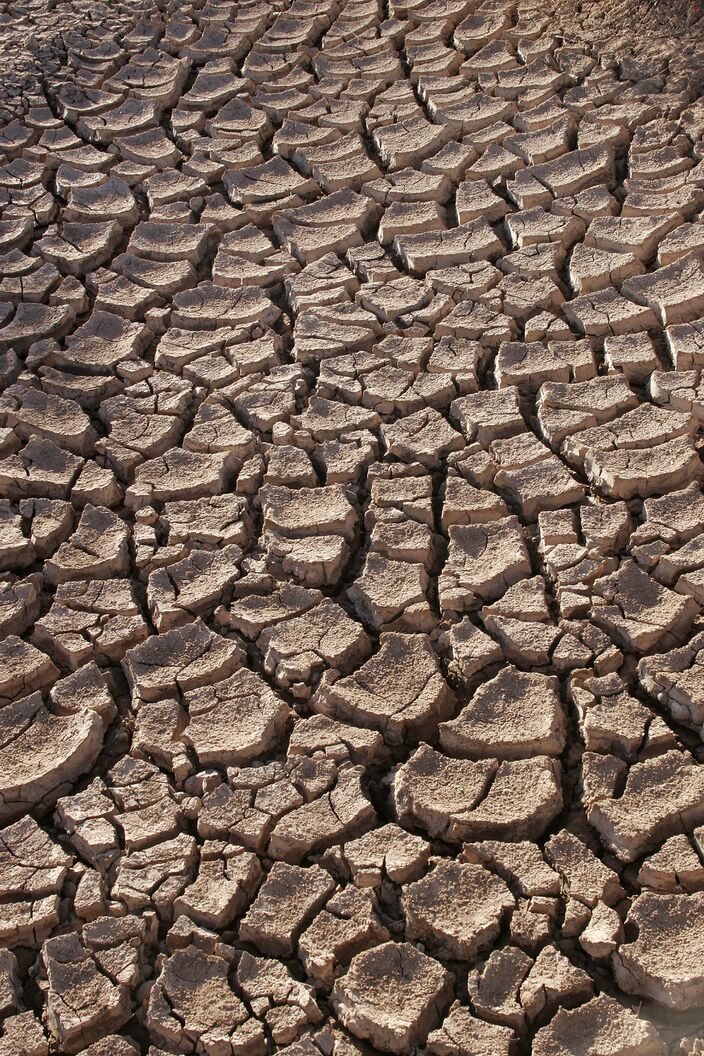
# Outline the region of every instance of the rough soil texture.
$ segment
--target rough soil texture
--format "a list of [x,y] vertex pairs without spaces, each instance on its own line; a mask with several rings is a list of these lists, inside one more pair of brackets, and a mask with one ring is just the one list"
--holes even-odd
[[30,1],[0,8],[0,1056],[269,1056],[408,1056],[677,1056],[704,1052],[704,51],[696,6],[524,0],[191,0]]

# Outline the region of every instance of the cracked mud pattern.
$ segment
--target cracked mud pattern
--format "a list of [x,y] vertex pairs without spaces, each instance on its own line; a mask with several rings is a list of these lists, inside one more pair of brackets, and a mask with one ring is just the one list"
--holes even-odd
[[0,1055],[370,1056],[668,1056],[704,1052],[704,378],[704,104],[698,87],[701,63],[691,39],[665,40],[640,62],[635,41],[608,51],[588,39],[593,22],[531,0],[302,0],[84,4],[0,4],[0,636]]

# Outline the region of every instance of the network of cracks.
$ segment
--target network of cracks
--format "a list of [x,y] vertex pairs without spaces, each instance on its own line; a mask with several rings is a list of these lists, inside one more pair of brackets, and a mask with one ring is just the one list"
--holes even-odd
[[704,99],[680,62],[614,58],[560,28],[559,14],[536,0],[209,0],[57,6],[2,4],[0,228],[0,1055],[408,1056],[663,1056],[704,1052],[704,476]]

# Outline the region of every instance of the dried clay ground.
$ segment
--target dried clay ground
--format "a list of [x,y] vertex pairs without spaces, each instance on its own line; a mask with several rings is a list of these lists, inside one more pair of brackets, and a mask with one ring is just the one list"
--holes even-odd
[[679,1056],[704,1052],[704,52],[696,6],[524,0],[172,0],[159,3],[9,1],[0,10],[0,1056],[365,1056]]

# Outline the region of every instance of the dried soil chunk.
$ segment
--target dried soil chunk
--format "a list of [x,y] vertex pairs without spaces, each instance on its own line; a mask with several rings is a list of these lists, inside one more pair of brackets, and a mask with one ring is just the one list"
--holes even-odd
[[68,203],[63,212],[63,216],[67,220],[87,222],[108,218],[119,222],[126,227],[130,226],[139,218],[139,210],[127,182],[112,176],[104,183],[91,187],[75,187],[69,192]]
[[32,564],[36,556],[36,552],[31,540],[24,535],[22,521],[15,507],[8,500],[1,500],[0,505],[0,567],[2,571],[11,570],[18,570]]
[[300,862],[310,853],[316,853],[372,827],[376,819],[375,813],[362,788],[363,767],[342,768],[337,772],[335,786],[316,798],[297,807],[276,823],[268,847],[268,852],[271,857],[293,862]]
[[559,661],[560,629],[553,624],[495,616],[486,616],[484,625],[499,642],[506,658],[522,665],[536,665],[541,666],[549,664],[552,658],[557,667]]
[[503,762],[497,771],[487,795],[475,808],[453,818],[451,830],[454,839],[467,840],[495,838],[526,839],[539,839],[560,811],[563,803],[560,766],[556,761],[544,756]]
[[189,450],[210,452],[223,451],[230,451],[240,462],[255,452],[256,442],[252,433],[240,425],[228,407],[222,406],[216,397],[205,401],[198,410],[191,429],[184,438],[184,447]]
[[521,526],[516,517],[508,517],[484,525],[452,526],[448,529],[450,540],[447,560],[438,582],[440,604],[443,614],[469,612],[483,601],[489,601],[501,596],[511,585],[531,574],[531,565]]
[[358,135],[351,133],[332,143],[299,149],[294,157],[305,173],[310,172],[323,189],[329,193],[344,189],[356,190],[365,183],[381,177],[381,172],[375,163],[367,156],[364,144]]
[[333,485],[325,488],[302,488],[296,489],[268,486],[261,492],[262,510],[264,517],[264,527],[288,536],[304,538],[319,534],[339,534],[348,540],[352,539],[356,522],[356,515],[342,485]]
[[87,1042],[95,1040],[120,1027],[131,1017],[132,1005],[128,988],[124,984],[114,982],[100,970],[95,957],[83,947],[77,934],[68,934],[47,940],[43,945],[41,956],[48,983],[46,1002],[47,1024],[54,1039],[64,1052],[73,1053],[83,1050]]
[[701,262],[691,254],[678,261],[661,267],[652,273],[635,277],[625,282],[622,287],[622,292],[637,302],[646,305],[652,309],[663,326],[688,322],[697,318],[704,308],[704,269]]
[[380,465],[375,467],[379,475],[375,475],[371,487],[371,501],[365,517],[365,523],[368,528],[373,528],[381,521],[394,521],[408,527],[411,520],[432,527],[434,520],[432,508],[432,497],[433,489],[431,476],[423,471],[416,462],[406,469],[402,468],[385,477]]
[[[288,250],[303,264],[309,264],[332,252],[339,254],[364,244],[367,231],[380,214],[379,206],[369,197],[357,194],[350,189],[336,191],[313,203],[297,207],[280,216],[274,215],[273,224],[275,233]],[[375,167],[364,155],[362,162],[374,176],[379,174]]]
[[63,714],[56,714],[47,708],[40,693],[36,692],[0,710],[0,821],[11,821],[36,807],[46,807],[70,788],[77,778],[93,766],[102,748],[105,728],[110,718],[93,709],[94,701],[83,702],[79,700]]
[[131,235],[127,253],[153,261],[169,262],[188,261],[197,265],[204,254],[207,241],[211,231],[206,226],[177,223],[173,224],[149,221],[141,221]]
[[637,930],[637,939],[622,944],[612,957],[614,973],[619,986],[626,992],[648,998],[668,1008],[678,1011],[701,1007],[704,990],[704,973],[702,969],[702,951],[704,947],[704,893],[684,894],[662,894],[644,892],[635,899],[629,911],[626,923]]
[[22,987],[19,976],[17,957],[10,950],[4,949],[0,955],[0,1011],[3,1018],[21,1010],[22,1005],[21,998]]
[[519,249],[542,243],[558,243],[566,248],[578,239],[584,230],[584,223],[575,217],[564,217],[547,211],[540,206],[516,213],[509,213],[506,222],[513,246]]
[[0,1056],[16,1056],[20,1053],[24,1056],[48,1056],[49,1050],[48,1041],[41,1024],[35,1017],[33,1011],[11,1016],[4,1020],[0,1028]]
[[641,659],[638,665],[639,680],[644,689],[666,707],[674,719],[702,732],[704,728],[704,677],[702,671],[704,638],[698,633],[687,645],[681,648]]
[[214,547],[225,547],[233,544],[241,546],[250,540],[251,528],[246,497],[233,495],[221,495],[164,504],[163,521],[168,528],[170,545],[188,541],[203,549]]
[[394,248],[401,257],[409,271],[416,274],[424,275],[427,271],[482,259],[492,259],[502,254],[506,248],[486,220],[484,218],[450,229],[398,236],[394,241]]
[[416,879],[424,870],[427,864],[431,846],[420,837],[410,834],[393,823],[389,823],[345,844],[340,852],[339,861],[350,874],[354,884],[363,888],[370,887],[379,888],[387,878],[393,883],[403,883]]
[[137,1056],[138,1051],[133,1042],[122,1036],[110,1034],[95,1043],[84,1050],[86,1056]]
[[704,887],[704,868],[688,837],[682,834],[670,838],[652,855],[645,859],[638,875],[638,880],[642,888],[648,888],[663,893],[679,893],[683,891],[690,892],[700,890]]
[[56,825],[66,832],[70,841],[80,853],[82,858],[98,869],[103,870],[116,858],[119,852],[117,834],[111,820],[117,815],[119,809],[110,794],[107,786],[101,778],[96,778],[81,792],[57,800],[55,817]]
[[560,699],[558,680],[551,676],[522,672],[510,665],[505,667],[491,680],[482,684],[457,718],[440,724],[440,741],[444,750],[458,756],[475,759],[491,756],[503,759],[518,759],[538,755],[560,755],[565,745],[566,723]]
[[382,1051],[401,1054],[409,1052],[416,1045],[424,1041],[431,1029],[436,1026],[450,999],[452,988],[452,977],[438,962],[422,953],[409,943],[394,943],[390,942],[359,954],[353,959],[347,974],[337,981],[333,989],[331,1001],[338,1019],[358,1038],[369,1041]]
[[431,469],[437,467],[441,459],[447,456],[450,452],[462,449],[465,445],[461,434],[451,427],[439,412],[432,409],[417,412],[381,429],[389,453],[406,462],[419,462]]
[[396,816],[401,825],[425,829],[431,837],[445,837],[452,831],[455,817],[467,814],[482,800],[498,767],[497,760],[491,759],[478,761],[456,760],[441,754],[427,745],[421,745],[406,763],[400,766],[393,779],[393,800]]
[[568,1052],[577,1056],[655,1056],[666,1056],[667,1048],[654,1026],[641,1018],[606,994],[602,994],[571,1012],[561,1008],[550,1023],[538,1031],[533,1042],[533,1056],[563,1056]]
[[152,760],[172,773],[177,781],[183,780],[192,772],[193,766],[186,749],[182,736],[187,720],[185,712],[177,700],[169,699],[162,701],[141,703],[137,720],[133,742],[134,753]]
[[207,684],[184,694],[184,701],[188,709],[188,725],[184,733],[184,741],[193,748],[202,766],[214,766],[241,765],[274,748],[289,719],[290,710],[283,700],[254,672],[243,668],[223,681]]
[[53,684],[59,676],[59,672],[49,657],[38,649],[14,635],[8,635],[0,644],[0,707],[18,698]]
[[497,391],[476,393],[459,398],[452,403],[450,410],[451,416],[458,422],[467,442],[476,441],[486,448],[494,440],[510,437],[526,431],[526,425],[520,410],[518,388],[511,386]]
[[153,166],[160,170],[168,170],[179,160],[180,156],[179,152],[162,128],[152,128],[128,136],[116,137],[113,144],[123,159],[135,162],[142,165]]
[[402,743],[405,738],[417,739],[434,734],[439,719],[450,714],[453,704],[453,696],[442,675],[437,657],[427,635],[385,633],[381,635],[381,649],[352,675],[332,683],[324,679],[316,697],[315,707],[344,721],[380,729],[389,743]]
[[174,913],[186,915],[197,924],[205,928],[220,929],[228,927],[236,916],[243,912],[252,899],[261,877],[261,868],[255,855],[234,845],[206,841],[202,845],[197,879],[174,901]]
[[320,677],[325,670],[332,668],[345,673],[365,659],[371,650],[371,642],[361,626],[350,619],[336,603],[327,599],[304,614],[281,622],[262,631],[257,643],[264,655],[264,670],[281,688],[291,688],[297,696],[309,696],[313,688],[312,682]]
[[26,441],[35,435],[59,444],[79,455],[86,456],[91,452],[96,435],[87,416],[75,402],[32,388],[26,388],[19,383],[6,389],[0,402],[0,420],[4,426],[12,428],[21,439]]
[[51,441],[34,437],[16,454],[12,454],[0,461],[0,497],[15,499],[31,498],[67,499],[84,461],[73,454],[62,450]]
[[152,701],[164,699],[177,690],[186,691],[210,684],[214,680],[225,677],[241,667],[243,655],[237,643],[211,632],[201,620],[151,638],[128,652],[123,662],[124,672],[137,699]]
[[669,437],[685,436],[695,429],[691,414],[674,412],[645,403],[623,415],[614,422],[587,429],[566,439],[561,446],[562,454],[573,464],[582,465],[590,453],[605,451],[639,448],[649,448],[662,443]]
[[358,613],[375,631],[431,631],[434,620],[426,595],[429,579],[423,564],[390,560],[377,553],[368,553],[362,570],[347,593]]
[[[0,350],[10,349],[19,353],[27,350],[33,344],[44,339],[53,338],[59,339],[68,332],[75,318],[74,310],[68,305],[59,306],[55,305],[49,306],[25,302],[21,302],[17,307],[11,321],[0,329]],[[3,301],[3,307],[0,313],[0,321],[6,320],[9,312],[10,305]]]
[[131,585],[127,580],[80,580],[59,584],[50,611],[35,624],[33,639],[36,644],[47,650],[57,661],[75,671],[89,659],[121,661],[127,649],[135,646],[149,636],[149,629],[142,616]]
[[328,987],[332,986],[335,973],[339,974],[340,966],[346,965],[357,953],[386,941],[389,937],[387,930],[381,925],[374,911],[374,901],[372,896],[353,887],[348,887],[334,895],[303,934],[299,944],[300,957],[310,977],[318,984]]
[[622,563],[618,571],[595,581],[591,615],[594,622],[613,636],[619,645],[631,651],[646,651],[658,646],[671,647],[679,645],[700,608],[693,598],[677,594],[657,582],[643,571],[630,559]]
[[49,226],[41,239],[35,242],[34,250],[46,260],[54,264],[63,273],[81,277],[107,262],[114,252],[123,236],[123,230],[120,222],[108,220],[104,222],[88,223],[70,222]]
[[692,367],[701,365],[704,360],[704,355],[702,327],[702,319],[689,323],[679,324],[665,330],[667,349],[672,366],[675,370],[680,371],[692,369]]
[[56,584],[89,577],[102,579],[126,573],[129,569],[129,553],[128,548],[130,533],[127,525],[114,513],[104,507],[98,507],[88,504],[84,509],[75,532],[45,564],[45,572],[50,582]]
[[622,795],[616,799],[602,798],[592,806],[588,816],[607,847],[620,859],[627,862],[652,849],[663,839],[683,831],[688,831],[704,821],[704,771],[688,753],[672,750],[658,757],[634,764],[630,769]]
[[643,505],[643,523],[637,527],[633,535],[633,545],[646,544],[660,539],[668,543],[688,541],[699,534],[704,520],[704,497],[699,487],[693,484],[686,488],[658,498],[647,499]]
[[289,739],[288,748],[288,757],[298,755],[314,755],[319,752],[336,761],[341,761],[349,757],[353,763],[366,764],[384,756],[383,741],[379,733],[345,724],[320,714],[316,714],[296,723]]
[[243,554],[239,547],[233,545],[210,551],[194,550],[182,560],[169,565],[167,569],[158,569],[150,573],[147,590],[147,601],[153,621],[158,631],[166,631],[189,622],[195,617],[209,617],[217,603],[229,597],[233,583],[239,576],[238,566]]
[[331,895],[335,888],[334,881],[327,872],[315,865],[305,868],[276,861],[272,867],[254,902],[240,924],[239,935],[241,940],[251,942],[264,953],[279,957],[289,957],[293,955],[300,935]]
[[262,290],[254,287],[230,289],[205,281],[192,290],[186,290],[176,294],[173,301],[172,324],[187,329],[215,329],[222,326],[244,327],[257,322],[263,326],[269,326],[278,319],[280,312]]
[[323,595],[317,590],[308,589],[294,584],[279,583],[268,575],[254,575],[245,577],[235,585],[233,599],[228,612],[223,611],[218,614],[223,624],[234,628],[247,639],[254,640],[267,628],[271,628],[284,621],[288,621],[312,609],[323,601]]
[[208,1053],[240,1051],[248,1053],[262,1051],[265,1045],[261,1025],[251,1029],[247,1009],[231,988],[228,978],[231,966],[225,958],[190,945],[183,949],[178,949],[165,960],[150,992],[145,1024],[153,1038],[171,1048],[187,1044],[190,1050]]
[[525,841],[506,843],[493,840],[489,840],[479,843],[466,844],[463,850],[463,859],[472,862],[486,864],[524,897],[558,895],[560,890],[560,879],[543,858],[541,851],[535,844]]
[[[277,423],[286,421],[296,410],[297,400],[307,392],[307,386],[304,370],[296,365],[275,366],[267,373],[251,374],[230,389],[233,407],[240,415],[251,429],[267,433],[271,431]],[[237,422],[233,422],[230,428],[235,431],[241,446],[244,438],[237,426]],[[245,452],[240,446],[240,456]],[[222,445],[226,445],[226,433]]]
[[446,141],[447,133],[444,127],[428,122],[422,116],[377,129],[372,136],[383,163],[392,171],[401,169],[408,165],[416,165],[437,151]]
[[59,899],[72,859],[31,817],[25,817],[0,831],[0,894],[2,898],[0,913],[0,939],[6,947],[33,946],[43,941],[59,922]]
[[229,451],[210,454],[190,451],[175,447],[160,457],[150,460],[138,466],[135,475],[135,482],[127,490],[125,502],[128,508],[139,509],[154,502],[194,499],[221,494],[227,490],[228,482],[238,465],[237,461]]
[[[267,959],[255,957],[245,951],[240,957],[236,973],[237,984],[252,1009],[264,1022],[274,1043],[278,1046],[294,1040],[301,1030],[310,1024],[317,1024],[324,1018],[315,1000],[313,988],[295,979],[284,965]],[[255,1024],[252,1020],[249,1025],[255,1033],[256,1042],[262,1042]]]
[[638,401],[623,375],[613,375],[584,382],[569,384],[548,382],[540,387],[538,402],[538,418],[541,434],[557,450],[566,437],[597,425],[617,419],[625,412],[637,406]]
[[477,1012],[491,1021],[508,1025],[520,1030],[524,1027],[524,1014],[518,999],[519,989],[532,964],[531,958],[524,952],[515,946],[510,945],[492,952],[481,969],[474,969],[468,975],[468,991],[474,1007]]
[[609,497],[627,499],[662,494],[674,488],[682,488],[691,481],[701,479],[703,466],[690,436],[682,435],[651,447],[617,449],[609,451],[588,451],[585,466],[586,474],[598,490]]
[[580,729],[586,747],[589,751],[614,753],[627,756],[636,753],[643,743],[649,725],[653,717],[652,712],[626,691],[622,679],[608,675],[602,679],[588,678],[583,685],[579,676],[575,676],[571,684],[570,693],[577,710]]
[[529,1020],[534,1020],[539,1016],[556,1011],[560,1007],[569,1008],[579,1004],[592,996],[594,989],[593,981],[587,972],[571,963],[556,947],[549,945],[541,950],[521,986],[519,996],[521,1006]]
[[536,392],[544,382],[566,382],[587,380],[595,375],[596,369],[593,352],[588,342],[584,341],[564,342],[550,342],[547,346],[541,342],[506,342],[500,346],[494,369],[499,389],[516,386],[523,391]]
[[[568,471],[557,456],[553,455],[546,447],[540,450],[537,446],[535,453],[526,454],[515,459],[514,466],[510,454],[506,458],[500,457],[502,465],[494,479],[494,486],[514,503],[519,505],[525,521],[535,521],[540,512],[570,505],[581,500],[585,489]],[[525,464],[520,464],[524,458],[529,459]]]
[[158,768],[145,763],[138,763],[126,756],[110,772],[112,796],[120,812],[116,815],[115,820],[123,834],[125,848],[130,851],[147,847],[177,835],[182,815],[168,779]]
[[649,306],[641,305],[631,300],[612,288],[583,295],[565,303],[563,310],[569,322],[581,333],[591,337],[626,334],[656,329],[658,319],[655,313]]
[[479,952],[489,946],[499,934],[504,916],[516,904],[505,882],[481,866],[442,860],[424,878],[404,888],[403,903],[406,919],[406,937],[411,940],[421,940],[439,956],[448,959],[473,960]]
[[452,658],[449,669],[451,673],[465,683],[484,668],[502,659],[502,648],[488,635],[483,632],[472,623],[469,617],[465,617],[458,623],[454,623],[447,632],[441,635],[440,643],[450,647]]
[[624,895],[616,873],[602,862],[581,840],[564,829],[545,843],[545,852],[547,859],[562,877],[565,893],[571,898],[578,900],[592,909],[601,901],[608,905],[615,905]]
[[116,879],[112,889],[113,899],[124,904],[133,913],[149,908],[154,908],[165,921],[172,918],[174,900],[184,892],[193,880],[197,854],[197,844],[192,836],[181,833],[176,838],[123,854],[118,863]]
[[489,1023],[476,1017],[466,1008],[455,1003],[441,1026],[429,1035],[427,1043],[428,1052],[435,1056],[495,1056],[515,1056],[516,1035],[510,1027]]
[[647,334],[632,334],[619,337],[606,338],[604,343],[605,361],[610,373],[621,372],[630,380],[637,384],[646,382],[654,371],[658,371],[659,361],[651,339]]
[[611,148],[596,145],[586,149],[569,152],[554,160],[533,166],[531,170],[532,175],[547,187],[556,198],[574,194],[587,187],[604,183],[610,184],[613,177],[613,152]]
[[267,553],[268,568],[311,586],[335,585],[342,575],[350,554],[349,544],[352,540],[356,525],[356,513],[346,498],[341,484],[324,489],[304,488],[297,491],[282,487],[265,487],[261,498],[264,514],[264,532],[263,539]]
[[120,363],[132,360],[136,361],[149,343],[150,335],[147,328],[138,323],[130,322],[111,312],[95,309],[88,319],[67,338],[65,351],[58,349],[53,352],[51,361],[54,365],[74,371],[78,368],[88,375],[100,375],[111,374]]
[[285,202],[292,197],[296,198],[305,197],[318,190],[313,179],[303,179],[282,157],[275,157],[264,164],[226,173],[224,181],[230,200],[238,207],[268,203],[274,203],[281,199]]
[[518,330],[514,319],[500,312],[498,302],[494,308],[467,300],[463,300],[452,311],[436,324],[435,334],[440,337],[449,336],[458,340],[463,339],[480,342],[483,348],[496,349],[503,342],[512,340],[517,336]]
[[599,901],[592,911],[590,921],[579,937],[579,943],[583,950],[595,961],[606,960],[617,947],[623,939],[624,933],[622,922],[616,910]]
[[570,283],[577,293],[585,294],[601,290],[615,285],[620,286],[625,280],[644,274],[645,266],[633,252],[618,253],[578,243],[572,253],[569,266]]

